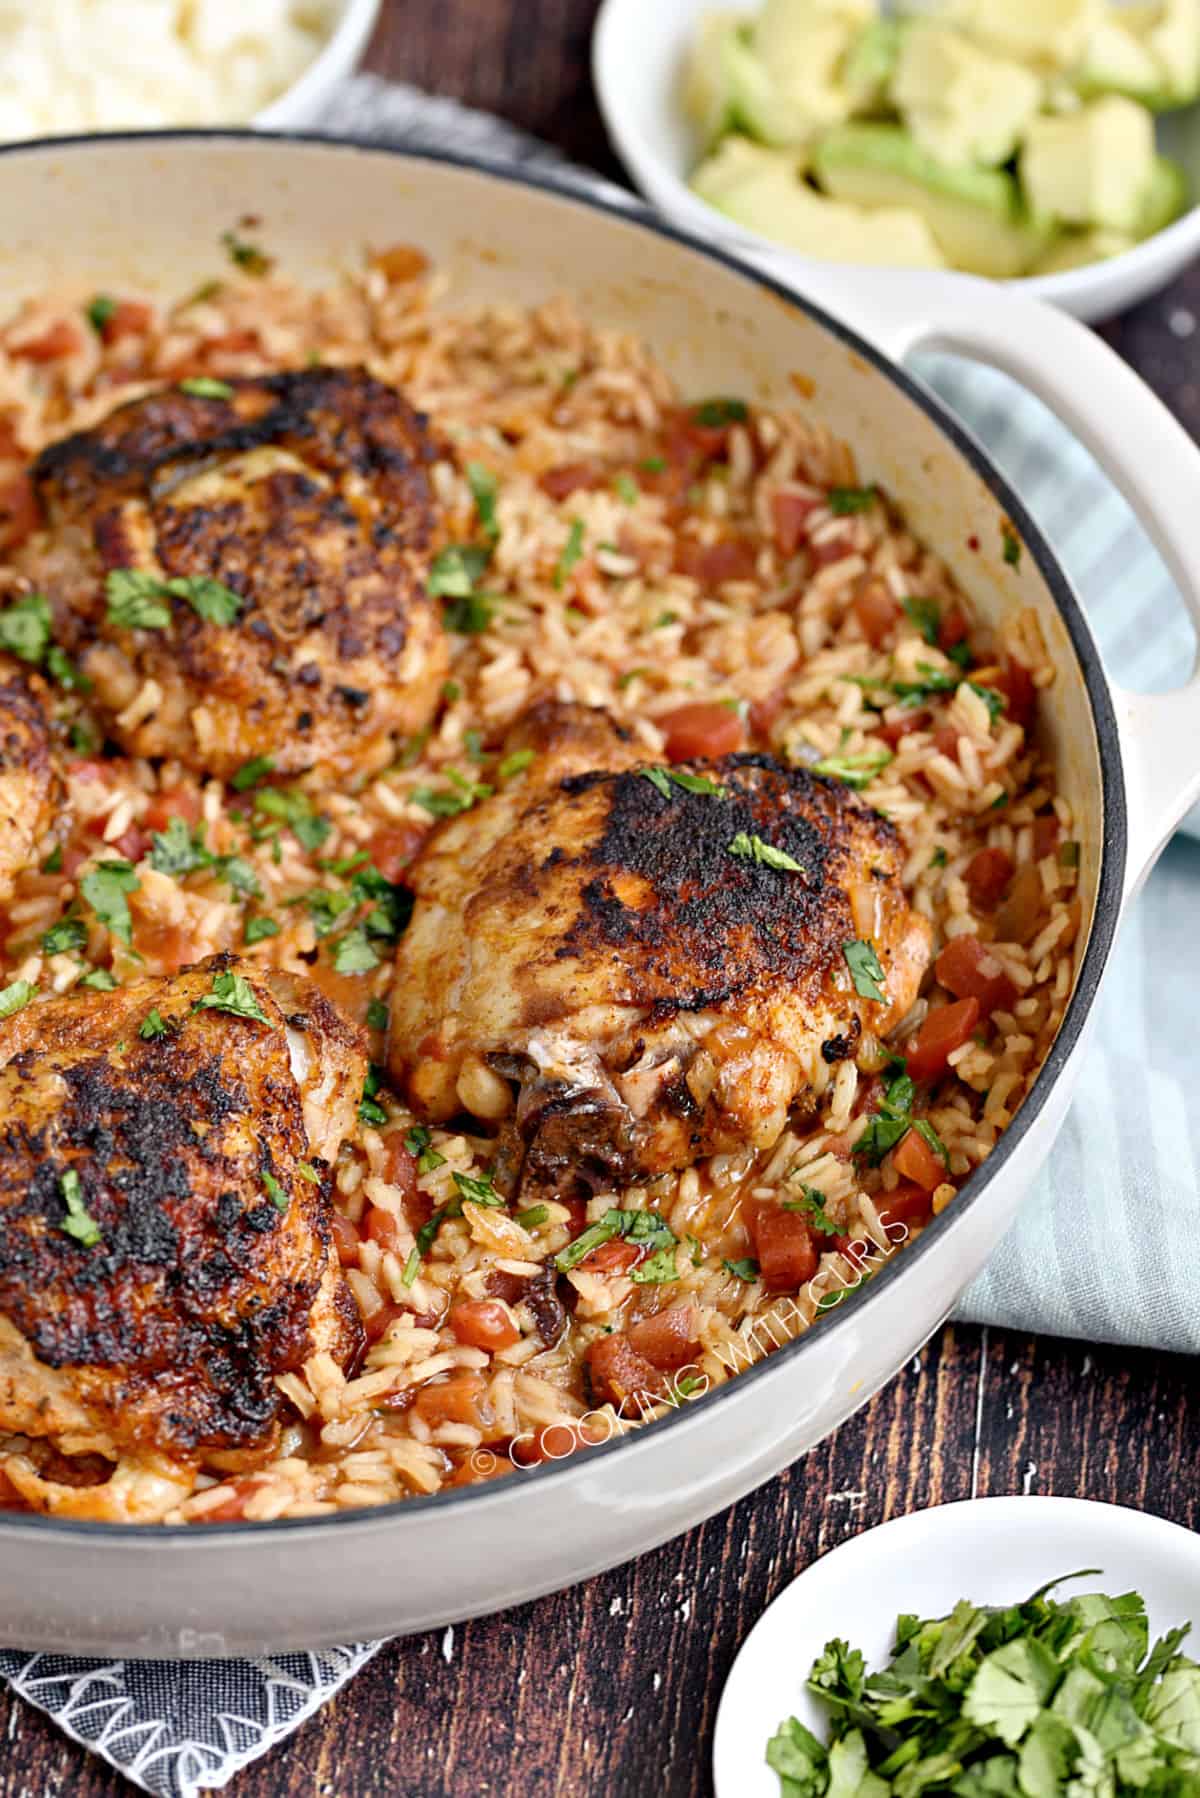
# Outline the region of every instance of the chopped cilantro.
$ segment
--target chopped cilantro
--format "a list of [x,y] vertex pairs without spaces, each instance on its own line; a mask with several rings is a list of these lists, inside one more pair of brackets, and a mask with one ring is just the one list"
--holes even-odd
[[864,487],[838,486],[831,487],[828,492],[828,505],[835,516],[847,516],[864,512],[875,503],[877,496],[877,489],[872,485]]
[[233,263],[246,274],[256,278],[266,277],[274,266],[274,259],[266,254],[259,246],[239,238],[233,230],[227,230],[221,234],[220,241]]
[[191,1010],[211,1009],[270,1025],[270,1021],[263,1011],[253,987],[245,976],[226,970],[214,974],[211,990],[193,1003]]
[[547,1221],[549,1214],[548,1206],[544,1204],[538,1204],[517,1213],[515,1221],[523,1228],[527,1230],[532,1230]]
[[1008,520],[1004,520],[1001,525],[1001,531],[1003,546],[1003,558],[1005,563],[1015,568],[1019,566],[1022,552],[1022,545],[1014,527]]
[[284,1214],[288,1210],[290,1201],[288,1193],[271,1171],[265,1167],[260,1170],[262,1182],[268,1197],[277,1210]]
[[415,789],[410,796],[412,801],[436,817],[453,817],[472,808],[477,800],[491,797],[493,789],[490,785],[473,781],[454,770],[447,770],[447,777],[451,784],[450,788],[436,789],[423,787]]
[[433,561],[428,582],[428,592],[432,597],[465,598],[474,593],[475,585],[486,569],[490,553],[478,545],[449,545],[442,549]]
[[670,799],[672,795],[672,784],[691,794],[722,798],[726,797],[726,789],[708,777],[693,774],[674,768],[660,765],[644,768],[639,771],[665,798]]
[[140,1038],[147,1041],[153,1040],[166,1034],[167,1027],[158,1009],[152,1008],[140,1026],[138,1033]]
[[95,1247],[101,1240],[100,1229],[90,1214],[84,1201],[79,1174],[75,1169],[69,1169],[60,1177],[60,1187],[67,1214],[58,1229],[76,1240],[83,1248]]
[[366,1021],[369,1028],[378,1031],[386,1030],[389,1022],[389,1011],[385,1002],[377,998],[372,998],[368,1004],[366,1014]]
[[825,1236],[836,1236],[841,1233],[839,1225],[829,1215],[825,1209],[825,1194],[815,1187],[802,1183],[800,1198],[781,1201],[783,1210],[806,1213],[817,1231]]
[[631,507],[637,504],[640,497],[640,489],[630,474],[622,472],[614,478],[614,488],[618,496],[626,505]]
[[457,680],[450,679],[443,682],[442,694],[443,698],[448,705],[452,705],[458,702],[462,695],[462,686]]
[[262,893],[254,869],[246,859],[236,854],[213,857],[213,866],[219,877],[227,882],[233,892],[245,897],[261,897]]
[[452,1177],[461,1198],[486,1208],[502,1207],[506,1201],[495,1189],[490,1176],[473,1177],[454,1170]]
[[63,850],[61,844],[56,844],[41,866],[41,871],[47,873],[55,873],[61,871],[63,866]]
[[409,1128],[404,1137],[404,1146],[417,1160],[418,1174],[424,1174],[434,1171],[445,1164],[446,1157],[431,1146],[432,1139],[430,1130],[426,1126],[414,1125]]
[[311,1163],[306,1161],[301,1161],[296,1164],[296,1174],[309,1185],[317,1186],[321,1185],[321,1175]]
[[913,1120],[912,1127],[932,1151],[939,1156],[945,1166],[949,1167],[949,1153],[944,1143],[931,1123],[925,1118]]
[[961,679],[959,674],[947,674],[925,662],[918,662],[915,669],[923,678],[918,681],[901,681],[891,683],[891,691],[908,707],[914,707],[923,703],[936,694],[956,691]]
[[744,1257],[736,1260],[724,1259],[722,1265],[729,1273],[740,1280],[747,1282],[753,1282],[759,1278],[760,1269],[758,1261],[750,1257]]
[[676,1260],[677,1243],[673,1242],[658,1249],[643,1262],[629,1271],[629,1278],[633,1284],[664,1284],[677,1281],[679,1277]]
[[385,1125],[388,1121],[388,1114],[385,1108],[377,1102],[377,1095],[382,1085],[383,1071],[377,1064],[372,1063],[365,1079],[358,1113],[360,1121],[366,1124],[376,1126]]
[[912,1106],[915,1095],[914,1083],[905,1071],[901,1071],[890,1080],[878,1105],[854,1146],[854,1155],[863,1157],[872,1165],[878,1165],[885,1155],[897,1146],[913,1125]]
[[303,848],[311,852],[322,846],[333,828],[328,819],[315,811],[309,795],[299,788],[270,787],[262,789],[254,795],[254,812],[278,819],[291,829]]
[[24,1008],[33,997],[36,989],[32,983],[22,979],[16,979],[0,991],[0,1019],[11,1017]]
[[902,602],[904,611],[929,646],[937,646],[941,618],[940,607],[937,601],[922,597],[905,597]]
[[237,792],[247,791],[257,785],[274,770],[274,758],[267,755],[252,758],[240,766],[231,777],[230,784]]
[[234,398],[234,388],[227,382],[207,376],[199,376],[180,380],[179,385],[180,391],[192,397],[227,400]]
[[90,970],[82,976],[78,984],[86,989],[106,992],[116,990],[119,984],[110,969],[97,967]]
[[111,859],[97,864],[80,881],[80,890],[83,898],[91,907],[102,924],[128,946],[132,946],[132,919],[125,895],[139,888],[140,882],[131,864],[122,859]]
[[90,301],[85,309],[85,315],[94,332],[99,336],[103,335],[105,329],[118,310],[118,301],[109,295],[98,292]]
[[162,582],[155,576],[131,569],[118,569],[108,572],[105,583],[108,623],[119,629],[165,629],[170,625],[172,617],[171,608],[162,601]]
[[745,422],[748,417],[748,408],[741,399],[719,396],[700,402],[692,408],[691,417],[696,424],[706,428],[722,428],[735,423]]
[[987,708],[990,722],[994,724],[1004,711],[1007,703],[1004,695],[996,689],[972,681],[967,684],[984,702]]
[[497,769],[497,777],[502,781],[507,781],[530,766],[535,758],[535,751],[531,748],[524,748],[512,752],[501,760]]
[[52,626],[50,607],[45,597],[39,593],[31,593],[0,611],[0,647],[26,662],[36,665],[41,663],[51,642]]
[[743,831],[736,833],[726,848],[729,854],[775,870],[804,873],[802,865],[785,852],[767,843],[758,836]]
[[568,1271],[578,1265],[597,1247],[617,1236],[653,1252],[673,1246],[677,1240],[666,1221],[656,1212],[610,1208],[599,1221],[586,1228],[555,1257],[555,1264],[560,1271]]
[[481,528],[490,541],[496,542],[500,534],[496,511],[498,484],[496,478],[483,464],[473,461],[467,465],[466,475],[474,500]]
[[553,578],[553,583],[556,589],[561,590],[565,584],[567,577],[581,559],[583,552],[585,529],[582,519],[576,518],[571,521],[567,539],[558,561]]
[[333,964],[336,971],[343,974],[356,975],[370,972],[379,965],[380,957],[370,940],[365,925],[360,924],[353,927],[337,940],[333,953]]
[[672,610],[665,610],[657,616],[651,628],[656,629],[665,628],[678,622],[678,614]]
[[824,758],[812,766],[815,774],[837,779],[855,790],[861,790],[871,783],[894,758],[890,750],[882,746],[850,756],[835,755]]
[[244,942],[249,945],[271,938],[279,934],[281,927],[278,921],[269,915],[262,914],[245,919],[243,931]]
[[41,940],[41,947],[46,954],[51,956],[64,953],[78,953],[87,946],[87,929],[82,920],[76,916],[68,916],[58,921],[45,932]]
[[645,667],[638,667],[623,672],[618,678],[617,685],[619,690],[623,690],[631,684],[634,680],[643,678],[653,671]]
[[871,943],[863,941],[853,941],[843,944],[843,953],[852,977],[855,990],[861,997],[876,1001],[886,1001],[887,995],[882,986],[885,976],[876,952]]
[[653,455],[641,460],[638,464],[639,471],[652,474],[664,473],[667,465],[664,457],[660,455]]
[[202,826],[192,831],[182,817],[173,816],[168,819],[166,830],[152,833],[152,846],[148,859],[151,867],[156,871],[178,878],[196,870],[211,865],[213,857],[204,845]]
[[946,849],[942,846],[937,846],[932,853],[929,865],[931,868],[942,867],[946,866],[948,861],[948,854]]
[[494,614],[494,603],[489,595],[472,592],[449,601],[443,611],[443,621],[447,630],[460,634],[481,634],[490,627]]

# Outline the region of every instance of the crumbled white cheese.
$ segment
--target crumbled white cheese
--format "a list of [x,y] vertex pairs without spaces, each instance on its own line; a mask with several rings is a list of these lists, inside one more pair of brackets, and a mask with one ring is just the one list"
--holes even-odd
[[246,122],[292,85],[325,43],[341,9],[341,0],[0,0],[0,137],[5,140],[110,129]]

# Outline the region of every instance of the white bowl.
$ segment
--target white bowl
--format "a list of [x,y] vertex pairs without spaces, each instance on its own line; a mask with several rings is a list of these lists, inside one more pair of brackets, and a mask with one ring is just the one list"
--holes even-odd
[[287,130],[305,127],[319,120],[334,88],[355,70],[367,46],[379,15],[381,0],[344,0],[338,21],[321,49],[295,82],[250,121],[258,129]]
[[[1069,1498],[1008,1497],[956,1503],[904,1516],[853,1538],[810,1566],[772,1603],[746,1639],[730,1673],[718,1712],[713,1751],[716,1798],[779,1798],[779,1779],[764,1763],[766,1744],[783,1720],[792,1714],[824,1740],[828,1718],[805,1688],[805,1677],[828,1639],[837,1635],[863,1651],[872,1669],[890,1656],[897,1614],[946,1615],[961,1598],[994,1605],[1020,1601],[1050,1581],[1085,1568],[1099,1569],[1097,1576],[1067,1584],[1063,1596],[1094,1589],[1114,1594],[1136,1589],[1146,1602],[1152,1638],[1191,1621],[1200,1637],[1200,1536],[1165,1520],[1116,1506]],[[1195,1636],[1183,1652],[1196,1652]]]
[[[702,16],[720,4],[715,0],[603,0],[593,36],[593,80],[610,138],[640,191],[671,220],[692,231],[752,257],[786,280],[799,280],[809,260],[733,223],[692,193],[685,180],[697,157],[697,147],[679,101],[679,73]],[[1163,287],[1200,251],[1200,204],[1173,224],[1125,253],[1099,263],[1053,275],[1020,278],[1009,283],[1089,321],[1109,317]],[[1159,146],[1182,162],[1195,193],[1200,199],[1200,104],[1159,119]],[[742,9],[751,15],[758,7],[744,4]]]

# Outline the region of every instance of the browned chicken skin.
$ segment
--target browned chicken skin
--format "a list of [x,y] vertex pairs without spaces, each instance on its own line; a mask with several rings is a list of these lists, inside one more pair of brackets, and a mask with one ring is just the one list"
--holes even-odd
[[[391,1069],[419,1110],[441,1121],[499,1086],[488,1072],[520,1082],[515,1118],[507,1123],[507,1155],[524,1191],[606,1186],[688,1165],[704,1155],[773,1143],[793,1110],[810,1109],[832,1063],[849,1054],[864,1027],[880,1034],[898,1022],[914,1001],[930,955],[930,927],[908,907],[899,879],[900,843],[894,828],[842,785],[760,755],[736,755],[671,771],[715,784],[722,792],[685,790],[665,770],[648,779],[643,759],[603,714],[543,705],[516,733],[521,744],[541,751],[524,778],[436,832],[405,876],[418,897],[398,953],[392,1010]],[[844,946],[869,938],[884,969],[884,1001],[856,992]],[[799,869],[774,867],[754,856],[755,842],[783,852]]]
[[[129,753],[176,757],[199,771],[226,777],[248,760],[268,755],[279,773],[297,773],[318,763],[339,776],[386,761],[390,736],[418,731],[435,709],[448,659],[439,611],[425,590],[433,518],[427,468],[435,453],[423,420],[396,391],[360,370],[321,369],[230,380],[228,398],[165,388],[119,408],[96,427],[49,446],[31,471],[48,527],[24,553],[27,571],[52,602],[57,634],[92,680],[111,734]],[[171,612],[168,628],[122,628],[108,619],[105,576],[127,568],[167,579],[210,578],[238,594],[244,603],[232,623],[200,616],[186,595],[159,595]]]
[[15,876],[32,862],[36,847],[52,822],[53,806],[58,784],[53,767],[50,736],[44,705],[48,692],[38,676],[9,656],[0,654],[0,903],[10,896]]
[[[62,1454],[142,1459],[171,1468],[254,1463],[276,1447],[282,1401],[275,1379],[321,1349],[344,1365],[361,1347],[361,1323],[331,1245],[330,1163],[350,1126],[367,1064],[359,1037],[313,988],[221,956],[171,978],[138,980],[115,992],[68,996],[30,1005],[0,1028],[0,1430],[51,1439]],[[217,997],[237,975],[236,997],[262,1012],[262,1021],[197,1003]],[[107,1516],[104,1495],[82,1490],[75,1513]],[[24,1495],[35,1504],[47,1499],[32,1469]],[[7,1466],[7,1474],[21,1489],[24,1471]]]

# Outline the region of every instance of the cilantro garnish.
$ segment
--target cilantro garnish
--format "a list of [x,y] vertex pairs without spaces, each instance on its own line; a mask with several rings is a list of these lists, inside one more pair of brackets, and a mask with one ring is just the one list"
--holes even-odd
[[720,428],[736,423],[744,422],[748,416],[748,407],[741,399],[719,396],[700,402],[692,408],[691,416],[695,423],[707,428]]
[[268,1197],[277,1210],[283,1213],[287,1212],[290,1203],[289,1196],[285,1189],[271,1171],[264,1167],[260,1171],[262,1182]]
[[91,969],[80,978],[79,985],[90,990],[105,992],[115,990],[119,984],[109,969],[101,967]]
[[31,593],[0,611],[0,646],[24,661],[36,665],[41,663],[51,640],[52,629],[50,607],[44,596],[39,593]]
[[1008,520],[1003,520],[1001,526],[1001,533],[1003,545],[1003,558],[1005,563],[1015,568],[1019,566],[1022,552],[1022,545],[1014,527]]
[[215,378],[204,376],[196,376],[179,381],[179,390],[192,397],[226,400],[232,399],[235,390],[229,383]]
[[385,1108],[378,1102],[376,1097],[383,1083],[383,1069],[377,1064],[372,1063],[364,1081],[363,1092],[358,1111],[360,1122],[374,1126],[385,1125],[388,1121],[388,1114]]
[[507,781],[530,766],[535,758],[535,751],[531,748],[524,748],[512,752],[501,760],[496,770],[498,780]]
[[78,953],[87,946],[87,929],[82,920],[76,916],[68,916],[58,921],[43,934],[41,944],[44,953],[50,956],[65,953]]
[[96,293],[85,309],[85,314],[92,328],[98,336],[102,336],[105,328],[118,310],[118,302],[108,294]]
[[653,766],[639,770],[640,774],[650,782],[662,796],[668,799],[672,797],[672,783],[688,793],[724,798],[727,790],[708,777],[691,774],[685,771],[663,766]]
[[737,833],[727,846],[728,854],[777,870],[804,873],[802,865],[785,852],[767,843],[758,836],[741,831]]
[[258,278],[266,276],[274,266],[274,259],[266,254],[259,246],[239,238],[233,230],[227,230],[221,234],[220,241],[234,264],[246,274]]
[[454,1183],[462,1197],[478,1205],[490,1208],[502,1207],[505,1202],[502,1196],[497,1193],[489,1176],[477,1177],[471,1176],[455,1171],[452,1176]]
[[469,462],[466,469],[466,475],[474,500],[481,528],[492,543],[496,542],[500,534],[496,511],[496,501],[498,490],[498,483],[495,476],[480,462]]
[[806,1213],[816,1230],[825,1236],[838,1236],[841,1232],[840,1227],[824,1208],[826,1195],[817,1188],[806,1184],[801,1184],[801,1197],[782,1201],[782,1210]]
[[487,567],[490,557],[487,549],[476,545],[449,545],[441,550],[433,560],[427,585],[431,597],[465,598],[473,594],[476,583]]
[[812,771],[816,774],[837,779],[855,790],[863,790],[892,761],[893,753],[883,746],[851,756],[829,756],[814,764]]
[[418,1173],[423,1174],[434,1171],[445,1163],[446,1158],[431,1146],[431,1132],[426,1126],[414,1125],[405,1133],[404,1146],[417,1160]]
[[248,946],[273,937],[279,934],[281,927],[278,921],[272,917],[264,914],[245,919],[243,934],[243,939]]
[[599,1221],[589,1226],[555,1257],[555,1264],[560,1271],[567,1271],[576,1266],[597,1247],[617,1236],[652,1252],[673,1248],[677,1240],[666,1221],[656,1212],[610,1208]]
[[305,850],[314,851],[326,841],[332,828],[329,820],[315,811],[309,795],[299,788],[269,787],[256,792],[254,800],[254,812],[278,819],[291,830]]
[[549,1215],[548,1205],[538,1204],[516,1213],[516,1221],[519,1225],[527,1230],[531,1230],[546,1222]]
[[371,1030],[382,1031],[387,1029],[389,1020],[388,1008],[385,1002],[377,998],[372,998],[368,1004],[366,1014],[366,1023]]
[[148,858],[150,866],[156,871],[177,878],[210,865],[213,857],[204,845],[202,826],[192,831],[182,817],[173,816],[168,819],[166,829],[152,833],[152,847]]
[[370,972],[379,965],[380,957],[370,941],[365,925],[359,924],[349,930],[337,940],[333,952],[333,964],[336,971],[343,974],[356,975]]
[[856,992],[862,997],[876,1001],[886,1001],[887,995],[882,986],[885,976],[873,945],[865,941],[852,941],[843,944],[843,952]]
[[914,626],[929,645],[936,647],[939,633],[941,614],[938,602],[929,598],[910,596],[902,600],[903,609]]
[[877,491],[874,485],[863,487],[839,486],[831,487],[828,492],[828,505],[835,516],[846,516],[861,513],[870,508],[876,501]]
[[274,758],[267,755],[252,758],[240,766],[231,777],[230,784],[237,792],[244,792],[254,787],[273,771],[275,765]]
[[411,801],[437,817],[453,817],[470,809],[478,800],[490,797],[494,790],[489,784],[474,781],[452,769],[446,769],[447,779],[451,784],[449,788],[436,789],[423,787],[415,789],[410,796]]
[[1200,1788],[1200,1667],[1179,1652],[1189,1627],[1171,1630],[1149,1650],[1148,1618],[1141,1595],[1090,1592],[1062,1601],[1051,1596],[1057,1580],[1016,1605],[982,1607],[964,1598],[944,1617],[898,1616],[890,1664],[870,1673],[863,1655],[842,1639],[831,1640],[809,1670],[808,1688],[830,1713],[830,1740],[826,1745],[794,1717],[786,1719],[766,1747],[767,1763],[779,1775],[782,1798],[918,1798],[921,1793],[973,1798],[1126,1798],[1182,1798]]
[[559,558],[553,577],[553,583],[556,589],[561,590],[569,574],[581,559],[583,552],[585,530],[582,519],[576,518],[571,521],[566,543]]
[[106,576],[105,587],[109,623],[120,629],[165,629],[171,624],[172,615],[168,600],[175,597],[186,600],[203,620],[223,626],[234,623],[243,602],[240,595],[219,581],[206,576],[161,578],[149,572],[133,569],[114,569]]
[[752,1282],[758,1279],[760,1271],[759,1264],[756,1260],[750,1257],[744,1257],[736,1260],[724,1259],[722,1265],[729,1273],[740,1280],[747,1282]]
[[1006,708],[1007,701],[1002,693],[994,688],[971,681],[967,684],[984,702],[987,708],[990,722],[994,724]]
[[60,1188],[67,1215],[58,1227],[64,1233],[72,1237],[83,1247],[89,1248],[101,1243],[101,1233],[97,1224],[88,1211],[83,1197],[80,1178],[76,1169],[69,1169],[60,1177]]
[[427,1222],[418,1232],[402,1273],[402,1282],[407,1288],[413,1284],[419,1272],[421,1263],[428,1254],[443,1222],[448,1218],[461,1216],[464,1200],[489,1208],[501,1207],[506,1202],[495,1190],[489,1177],[477,1178],[456,1172],[452,1175],[458,1191],[455,1196],[433,1213]]
[[640,488],[629,473],[619,473],[614,479],[613,486],[618,496],[626,505],[631,507],[637,504],[640,497]]
[[32,983],[22,979],[16,979],[0,991],[0,1020],[14,1015],[25,1007],[33,997],[36,989]]
[[167,1026],[157,1008],[152,1008],[140,1026],[138,1033],[141,1039],[148,1041],[161,1037],[167,1033]]
[[210,992],[193,1002],[192,1011],[211,1009],[270,1025],[270,1021],[263,1011],[253,988],[245,976],[227,970],[215,973]]
[[126,899],[128,893],[138,889],[140,882],[131,864],[122,859],[111,859],[97,864],[80,881],[81,894],[102,924],[128,946],[132,946],[132,919]]

